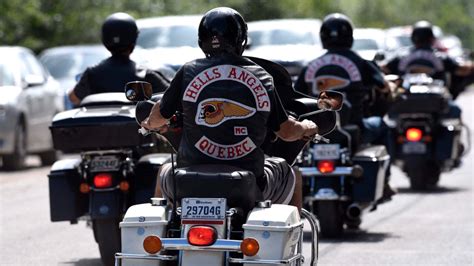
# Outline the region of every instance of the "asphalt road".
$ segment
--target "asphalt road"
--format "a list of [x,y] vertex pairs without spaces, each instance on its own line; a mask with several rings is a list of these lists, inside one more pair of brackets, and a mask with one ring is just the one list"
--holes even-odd
[[[382,205],[374,212],[364,214],[361,230],[346,232],[340,240],[322,240],[320,244],[320,265],[474,265],[474,194],[473,189],[474,151],[464,159],[464,164],[459,168],[449,173],[442,174],[439,188],[431,192],[419,193],[410,192],[408,180],[396,167],[392,167],[392,183],[399,191],[392,201]],[[49,218],[48,177],[49,167],[39,167],[38,158],[31,157],[28,162],[28,169],[16,172],[5,172],[0,170],[0,265],[65,265],[90,266],[101,265],[97,246],[94,241],[92,232],[83,221],[73,226],[66,222],[52,223]],[[458,101],[463,110],[463,120],[474,130],[474,91],[471,86],[472,92],[464,94]],[[309,242],[305,242],[305,254],[309,255]]]

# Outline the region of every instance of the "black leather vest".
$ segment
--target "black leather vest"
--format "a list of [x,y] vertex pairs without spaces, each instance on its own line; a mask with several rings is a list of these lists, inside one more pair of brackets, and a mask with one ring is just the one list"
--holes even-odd
[[252,171],[258,177],[263,175],[263,169],[264,155],[261,146],[265,138],[267,121],[270,113],[271,107],[270,95],[268,91],[273,85],[272,77],[262,68],[251,61],[241,57],[227,55],[206,59],[198,59],[183,66],[182,101],[184,130],[179,152],[181,165],[188,165],[208,163],[217,164],[228,164]]
[[97,65],[89,69],[89,76],[90,94],[110,92],[123,92],[125,84],[130,81],[139,80],[144,82],[146,74],[146,69],[137,69],[136,63],[127,58],[116,56],[111,56]]

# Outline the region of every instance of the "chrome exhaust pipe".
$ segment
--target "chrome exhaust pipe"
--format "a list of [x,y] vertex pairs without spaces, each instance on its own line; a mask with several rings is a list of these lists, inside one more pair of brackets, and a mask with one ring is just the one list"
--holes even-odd
[[352,203],[354,204],[349,205],[347,209],[346,210],[346,216],[350,219],[357,219],[361,216],[362,212],[362,209],[360,205],[356,203]]

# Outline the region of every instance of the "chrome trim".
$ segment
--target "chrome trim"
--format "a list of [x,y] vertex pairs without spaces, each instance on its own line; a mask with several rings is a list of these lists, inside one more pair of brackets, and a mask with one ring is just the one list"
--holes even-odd
[[209,246],[194,246],[189,244],[187,238],[162,238],[163,250],[179,250],[194,251],[198,250],[207,251],[231,251],[240,252],[240,245],[242,241],[238,240],[218,239],[213,245]]
[[[310,265],[312,266],[317,265],[318,260],[319,256],[319,239],[320,225],[318,220],[316,216],[312,213],[303,208],[302,207],[301,212],[302,217],[306,219],[310,225],[311,229],[312,238],[311,245],[311,258]],[[302,245],[303,237],[301,237],[301,240],[300,244]],[[302,250],[302,246],[301,245],[301,250],[300,254],[303,254]]]
[[298,167],[301,172],[302,176],[317,176],[315,175],[322,176],[350,176],[354,174],[353,171],[354,167],[350,166],[337,166],[333,172],[329,173],[322,173],[315,167]]
[[233,263],[248,264],[272,264],[276,265],[285,264],[290,264],[300,259],[303,259],[303,256],[301,254],[297,254],[292,257],[288,259],[277,260],[259,259],[247,259],[233,258],[229,258],[229,262]]
[[116,253],[115,256],[115,266],[121,266],[122,264],[122,260],[125,259],[135,260],[136,259],[149,260],[172,261],[176,261],[178,256],[174,255],[161,255],[141,254],[132,254],[120,253]]

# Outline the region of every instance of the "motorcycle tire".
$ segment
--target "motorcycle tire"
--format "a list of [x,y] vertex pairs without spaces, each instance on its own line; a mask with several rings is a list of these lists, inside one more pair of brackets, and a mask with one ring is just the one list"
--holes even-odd
[[20,122],[16,127],[15,131],[15,135],[14,150],[12,154],[4,155],[2,159],[3,166],[2,164],[3,169],[8,170],[19,170],[25,167],[25,162],[27,154],[26,135],[25,126]]
[[318,201],[316,204],[317,212],[317,216],[320,224],[321,230],[321,236],[325,238],[337,238],[341,236],[343,232],[343,216],[340,208],[341,208],[339,201]]
[[410,185],[411,189],[416,190],[427,190],[428,188],[436,186],[439,181],[441,171],[440,166],[436,162],[431,160],[425,161],[415,161],[407,165],[406,166],[406,172],[410,180]]
[[57,151],[53,150],[49,150],[49,151],[42,152],[38,154],[40,158],[42,166],[49,166],[51,165],[58,160],[59,156]]
[[115,219],[97,219],[92,221],[93,227],[94,235],[98,244],[101,258],[103,265],[107,266],[111,266],[115,265],[115,253],[120,252],[121,250],[121,237],[119,225],[119,220]]

